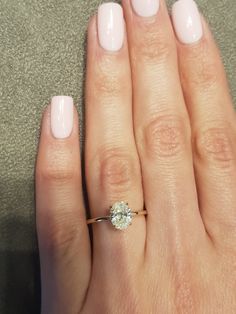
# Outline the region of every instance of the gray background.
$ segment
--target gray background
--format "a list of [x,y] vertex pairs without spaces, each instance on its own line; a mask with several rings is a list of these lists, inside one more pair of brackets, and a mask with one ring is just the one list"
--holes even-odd
[[[0,314],[11,313],[38,313],[40,296],[39,268],[35,227],[34,182],[34,170],[37,148],[41,115],[51,96],[61,94],[72,95],[78,104],[81,120],[83,120],[83,81],[85,65],[85,43],[87,22],[91,14],[95,12],[100,0],[0,0],[0,172]],[[236,56],[235,50],[236,44],[236,5],[235,0],[197,0],[198,4],[205,15],[211,26],[222,52],[234,100],[236,100],[236,84],[235,80]]]

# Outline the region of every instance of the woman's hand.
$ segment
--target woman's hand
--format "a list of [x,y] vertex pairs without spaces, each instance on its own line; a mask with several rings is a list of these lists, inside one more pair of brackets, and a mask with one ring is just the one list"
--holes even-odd
[[171,21],[164,1],[150,0],[123,0],[123,5],[125,21],[124,25],[122,8],[117,4],[105,4],[99,7],[98,15],[91,19],[88,32],[86,95],[85,175],[91,218],[109,215],[109,207],[117,201],[127,201],[132,210],[141,211],[145,205],[148,215],[134,218],[131,226],[122,231],[117,230],[108,222],[93,223],[89,234],[83,200],[77,114],[70,97],[54,97],[43,118],[36,174],[37,210],[37,225],[40,253],[42,281],[42,313],[52,314],[95,313],[156,313],[166,314],[181,313],[236,313],[236,165],[235,116],[220,56],[208,27],[192,0],[179,0],[174,4]]

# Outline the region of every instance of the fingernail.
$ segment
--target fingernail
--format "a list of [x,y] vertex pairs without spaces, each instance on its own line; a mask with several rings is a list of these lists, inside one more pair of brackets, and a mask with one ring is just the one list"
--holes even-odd
[[98,35],[100,44],[105,50],[110,51],[116,51],[120,50],[123,45],[124,39],[124,26],[123,9],[119,4],[115,3],[106,3],[99,6],[98,11]]
[[72,131],[73,125],[73,110],[74,112],[73,104],[73,100],[71,97],[67,96],[54,96],[51,101],[51,127],[52,133],[55,138],[57,138],[61,139],[69,137]]
[[154,16],[158,12],[159,8],[159,0],[132,0],[132,5],[134,10],[139,16],[146,17]]
[[173,22],[177,37],[182,43],[186,44],[190,44],[194,43],[198,41],[202,38],[203,34],[203,30],[202,25],[200,14],[196,3],[192,0],[178,0],[173,6],[172,10],[172,14]]

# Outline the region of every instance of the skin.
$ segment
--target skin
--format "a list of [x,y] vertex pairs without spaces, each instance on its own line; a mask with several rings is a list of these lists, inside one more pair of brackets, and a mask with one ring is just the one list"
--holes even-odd
[[140,18],[133,11],[129,0],[122,1],[126,24],[126,39],[121,51],[113,53],[103,50],[98,43],[96,15],[90,20],[88,32],[86,91],[85,177],[89,203],[90,218],[107,214],[107,209],[117,200],[127,200],[131,208],[142,211],[144,203],[149,215],[137,217],[126,231],[116,231],[107,223],[93,224],[90,235],[86,222],[86,211],[83,200],[77,112],[75,108],[73,132],[69,138],[58,140],[52,136],[50,128],[50,104],[44,114],[36,170],[37,227],[40,253],[42,285],[42,313],[58,314],[89,313],[171,313],[236,313],[236,149],[235,114],[219,52],[207,25],[203,18],[204,37],[194,45],[183,45],[176,39],[166,5],[162,0],[158,15],[150,18]]

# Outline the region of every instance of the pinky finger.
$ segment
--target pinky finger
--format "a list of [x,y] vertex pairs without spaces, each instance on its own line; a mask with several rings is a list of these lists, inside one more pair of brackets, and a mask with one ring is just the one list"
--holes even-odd
[[88,230],[86,223],[82,192],[80,156],[78,132],[78,119],[76,111],[74,107],[72,98],[65,96],[57,96],[52,99],[52,103],[47,109],[44,115],[42,123],[41,137],[37,161],[36,174],[36,197],[37,219],[37,228],[40,254],[42,289],[42,313],[60,314],[73,313],[78,313],[82,306],[87,288],[90,275],[90,246]]

